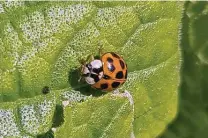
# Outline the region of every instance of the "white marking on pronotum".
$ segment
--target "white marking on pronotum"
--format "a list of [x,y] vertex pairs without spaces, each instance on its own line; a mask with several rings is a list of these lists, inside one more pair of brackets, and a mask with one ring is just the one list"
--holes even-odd
[[89,64],[91,64],[93,68],[97,68],[97,69],[102,67],[102,63],[101,60],[94,60]]
[[95,82],[93,78],[89,77],[85,77],[85,81],[89,84],[95,84]]

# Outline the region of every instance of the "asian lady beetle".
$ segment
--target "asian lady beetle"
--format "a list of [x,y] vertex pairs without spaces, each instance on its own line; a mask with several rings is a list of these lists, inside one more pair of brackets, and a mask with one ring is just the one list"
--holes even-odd
[[82,76],[86,79],[84,80],[94,88],[103,90],[104,91],[111,91],[117,88],[123,84],[126,81],[127,77],[127,65],[121,56],[113,52],[110,52],[103,54],[100,59],[97,59],[91,60],[91,62],[84,65],[83,64],[82,71]]

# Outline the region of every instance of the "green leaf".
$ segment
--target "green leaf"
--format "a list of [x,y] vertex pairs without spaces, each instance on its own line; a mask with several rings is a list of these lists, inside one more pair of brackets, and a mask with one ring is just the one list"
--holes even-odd
[[83,137],[87,138],[96,137],[109,137],[113,138],[117,137],[122,138],[130,137],[132,129],[132,124],[133,114],[132,105],[131,107],[128,100],[129,99],[116,96],[106,96],[98,98],[96,98],[87,100],[85,103],[78,104],[71,107],[67,107],[65,110],[65,117],[64,124],[59,128],[55,131],[55,137],[67,137],[78,138]]
[[183,61],[181,73],[181,77],[180,96],[179,112],[177,117],[175,121],[173,121],[166,131],[160,136],[163,138],[204,138],[208,136],[207,129],[208,120],[207,115],[207,109],[208,101],[207,103],[208,75],[207,71],[208,69],[208,60],[207,56],[208,46],[208,35],[207,31],[208,17],[208,2],[186,2],[185,9],[182,22],[183,22],[182,29],[181,48],[183,55],[182,54]]
[[[175,116],[177,108],[177,90],[179,82],[180,57],[178,45],[179,28],[183,3],[177,2],[19,2],[9,1],[0,3],[0,96],[0,127],[0,136],[9,136],[17,137],[26,136],[30,137],[41,136],[50,131],[51,127],[58,127],[55,136],[60,137],[65,137],[63,135],[90,137],[104,136],[113,137],[126,137],[131,135],[137,137],[155,137],[163,131],[166,126]],[[134,102],[134,111],[125,98],[111,98],[111,92],[105,96],[100,92],[78,82],[77,70],[80,66],[79,59],[84,59],[90,54],[97,55],[100,44],[104,47],[104,52],[113,51],[120,54],[125,60],[128,65],[128,69],[129,73],[127,82],[120,88],[120,92],[127,90],[132,94]],[[57,112],[57,108],[63,99],[67,99],[76,104],[64,111],[64,122],[60,124],[61,116],[56,116]],[[44,96],[43,89],[49,87],[48,94]],[[68,129],[72,129],[71,133],[66,133]],[[93,98],[88,100],[90,94]],[[95,114],[89,120],[91,114]],[[81,132],[76,132],[81,128]],[[100,130],[96,128],[105,129]]]
[[53,94],[48,96],[38,96],[32,99],[24,99],[18,100],[15,102],[7,102],[1,103],[0,108],[0,124],[1,122],[0,128],[1,136],[13,137],[28,136],[35,136],[40,133],[43,133],[49,130],[52,124],[51,120],[52,120],[55,108],[56,102]]

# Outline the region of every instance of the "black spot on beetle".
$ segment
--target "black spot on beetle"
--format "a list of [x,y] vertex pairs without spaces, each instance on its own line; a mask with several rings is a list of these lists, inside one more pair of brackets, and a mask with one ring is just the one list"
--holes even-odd
[[113,59],[109,57],[108,56],[107,60],[109,63],[113,63]]
[[128,74],[126,69],[125,78],[126,80],[127,78],[127,74]]
[[123,61],[121,60],[119,60],[121,68],[124,69],[125,67],[125,65]]
[[101,89],[107,89],[108,88],[108,84],[106,83],[100,85]]
[[110,76],[106,75],[104,75],[103,78],[107,80],[111,78]]
[[94,79],[95,82],[98,82],[99,80],[99,79],[98,75],[94,74],[90,74],[90,77]]
[[112,88],[117,88],[120,84],[120,82],[114,82],[111,84]]
[[98,82],[100,80],[98,76],[97,75],[94,79],[95,82]]
[[93,65],[89,64],[84,65],[87,67],[90,72],[92,70],[92,66]]
[[112,52],[111,51],[111,55],[114,57],[119,59],[120,58],[116,53]]
[[113,72],[115,69],[114,65],[112,64],[108,64],[108,67],[109,71]]
[[123,73],[124,72],[121,71],[117,72],[116,77],[118,79],[122,79],[123,77]]
[[44,86],[42,89],[42,93],[45,94],[46,94],[50,92],[50,90],[48,86]]
[[98,74],[103,71],[102,67],[98,68],[93,68],[93,70],[92,71],[97,74]]

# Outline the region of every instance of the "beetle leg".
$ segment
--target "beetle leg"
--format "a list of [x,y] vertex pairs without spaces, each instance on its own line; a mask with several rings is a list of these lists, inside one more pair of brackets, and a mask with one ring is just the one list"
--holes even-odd
[[83,78],[82,74],[83,76],[84,66],[86,66],[82,64],[79,69],[80,74],[79,77],[78,82],[80,82]]
[[79,58],[78,61],[81,65],[85,64],[86,61],[83,59]]
[[103,46],[104,45],[100,44],[99,45],[98,51],[99,49],[98,53],[99,51],[99,54],[100,58],[103,54]]
[[79,60],[80,66],[78,70],[79,70],[79,75],[80,73],[78,81],[79,82],[83,79],[82,74],[83,76],[84,67],[86,63],[86,60],[80,59]]
[[89,62],[94,60],[94,56],[92,55],[90,55],[88,56],[86,61],[88,61]]
[[79,60],[78,58],[79,63],[82,65],[84,65],[89,62],[93,60],[94,60],[94,56],[91,54],[87,56],[86,60],[80,58]]

